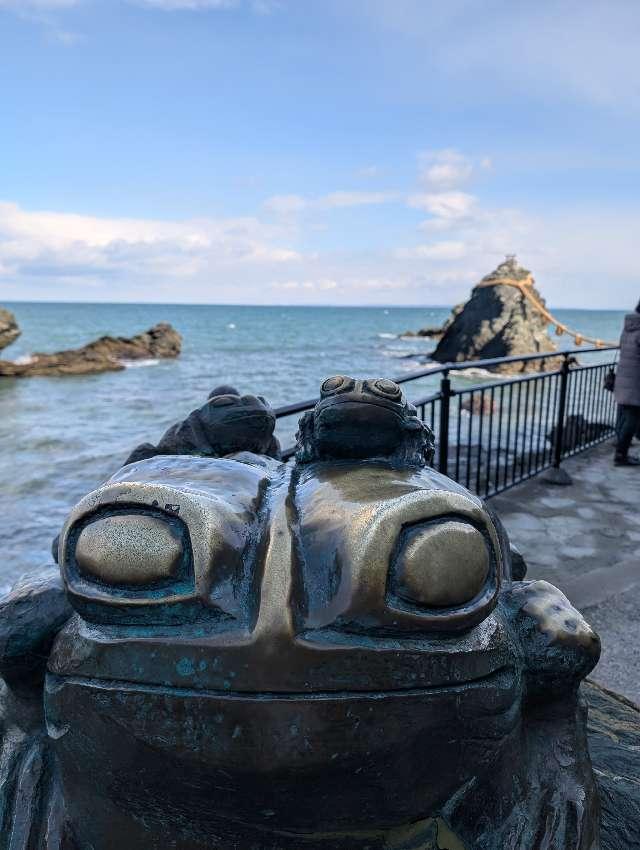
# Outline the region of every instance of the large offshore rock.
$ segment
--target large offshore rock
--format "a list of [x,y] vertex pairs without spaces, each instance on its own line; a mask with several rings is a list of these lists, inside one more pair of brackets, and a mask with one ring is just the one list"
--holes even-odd
[[12,377],[80,375],[120,370],[124,368],[123,362],[153,358],[173,358],[179,355],[181,348],[181,335],[168,323],[158,323],[149,330],[130,338],[105,336],[83,347],[50,354],[35,353],[25,362],[0,361],[0,376]]
[[13,313],[5,309],[0,308],[0,350],[4,349],[17,339],[21,333],[20,329]]
[[[470,300],[461,308],[458,304],[445,326],[443,335],[431,359],[439,362],[457,362],[555,351],[556,347],[548,333],[548,321],[518,287],[510,285],[511,281],[525,285],[537,302],[544,305],[544,300],[535,287],[531,273],[517,264],[515,257],[509,257],[473,289]],[[558,368],[559,361],[556,357],[544,360],[502,365],[495,371],[508,372],[533,371],[552,371]]]

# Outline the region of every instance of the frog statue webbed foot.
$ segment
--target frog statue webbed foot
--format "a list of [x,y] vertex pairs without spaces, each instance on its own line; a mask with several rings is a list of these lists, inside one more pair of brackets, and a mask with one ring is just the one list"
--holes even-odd
[[[319,404],[301,419],[295,464],[247,451],[223,457],[161,454],[127,465],[73,508],[60,537],[59,552],[64,594],[54,616],[43,612],[37,664],[1,668],[10,690],[24,688],[40,712],[21,736],[4,724],[3,765],[35,737],[48,766],[46,791],[37,807],[5,806],[0,850],[114,850],[514,850],[597,850],[599,809],[585,737],[585,712],[578,686],[599,659],[599,640],[559,591],[544,582],[526,582],[523,558],[513,554],[500,520],[475,495],[430,467],[434,437],[393,382],[335,377],[324,382]],[[18,647],[25,634],[17,618],[13,644]]]

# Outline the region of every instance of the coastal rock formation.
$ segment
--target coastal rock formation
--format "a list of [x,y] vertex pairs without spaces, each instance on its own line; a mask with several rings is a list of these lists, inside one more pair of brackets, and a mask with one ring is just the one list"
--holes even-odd
[[601,812],[601,850],[617,850],[639,846],[640,826],[640,708],[632,702],[587,680],[582,687],[582,694],[586,699],[589,707],[588,720],[588,741],[599,793]]
[[16,362],[0,360],[0,377],[60,376],[65,375],[84,375],[124,369],[124,362],[154,358],[174,358],[180,354],[182,340],[180,334],[168,323],[159,323],[147,331],[130,338],[105,336],[83,347],[50,354],[42,353],[35,353],[25,362]]
[[[440,363],[504,357],[536,353],[549,353],[558,349],[548,335],[548,322],[518,286],[526,287],[536,301],[544,306],[544,300],[535,287],[531,272],[519,266],[514,256],[510,256],[475,287],[468,302],[455,308],[449,321],[445,324],[443,336],[431,358]],[[501,372],[554,371],[560,366],[557,357],[544,360],[502,365],[494,369]]]
[[4,349],[17,339],[21,333],[20,329],[13,313],[5,309],[0,308],[0,350]]
[[[606,423],[588,420],[581,414],[571,414],[565,421],[562,438],[563,448],[568,451],[572,451],[589,443],[600,439],[611,430],[611,426]],[[555,449],[557,428],[555,425],[547,434],[546,438]]]
[[417,331],[406,331],[402,336],[411,337],[422,337],[440,339],[447,331],[458,315],[465,307],[464,303],[456,304],[452,309],[451,314],[441,327],[429,326],[422,328]]

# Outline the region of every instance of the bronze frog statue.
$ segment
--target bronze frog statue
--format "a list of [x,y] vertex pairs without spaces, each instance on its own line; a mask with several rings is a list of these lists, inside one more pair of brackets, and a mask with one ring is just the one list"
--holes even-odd
[[184,419],[169,427],[157,445],[142,443],[134,449],[124,463],[127,464],[159,455],[193,455],[209,457],[221,457],[243,450],[280,458],[280,448],[274,433],[276,418],[272,408],[263,396],[248,394],[242,395],[232,385],[222,385],[211,391],[205,404],[193,411]]
[[314,409],[304,414],[299,423],[298,443],[296,456],[299,462],[307,463],[312,460],[350,458],[356,460],[361,459],[383,458],[400,465],[423,465],[432,461],[434,445],[432,432],[417,416],[416,408],[406,400],[398,384],[387,379],[357,380],[348,376],[338,375],[326,379],[321,386],[321,397]]
[[599,659],[599,639],[561,593],[546,582],[514,582],[509,543],[500,522],[479,498],[427,465],[434,439],[390,382],[352,382],[339,403],[327,403],[339,380],[330,379],[314,412],[301,421],[297,461],[291,465],[246,451],[221,459],[162,455],[127,465],[72,510],[59,541],[62,583],[51,573],[20,586],[1,604],[0,671],[4,675],[1,850],[22,846],[40,850],[348,850],[597,850],[598,802],[586,744],[579,684]]

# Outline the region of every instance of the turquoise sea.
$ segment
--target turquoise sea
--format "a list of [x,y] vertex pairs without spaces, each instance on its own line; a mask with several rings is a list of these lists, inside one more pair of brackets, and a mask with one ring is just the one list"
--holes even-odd
[[[223,382],[235,384],[241,391],[264,394],[274,406],[315,396],[322,378],[335,373],[393,377],[421,367],[418,356],[433,349],[431,340],[400,337],[405,330],[441,324],[449,314],[448,307],[385,308],[208,306],[33,303],[5,303],[15,314],[23,333],[0,357],[13,360],[36,351],[53,351],[80,346],[104,334],[131,336],[160,321],[170,321],[183,336],[183,353],[177,360],[140,363],[121,372],[88,377],[13,379],[0,379],[0,538],[2,545],[0,588],[26,570],[48,562],[51,538],[58,532],[73,503],[118,469],[132,447],[145,439],[155,443],[167,426],[203,402],[212,387]],[[616,311],[557,310],[556,315],[563,322],[587,334],[617,340],[624,314]],[[426,378],[410,392],[427,392],[438,384],[435,378]],[[295,422],[290,422],[280,433],[283,444],[289,444]]]

